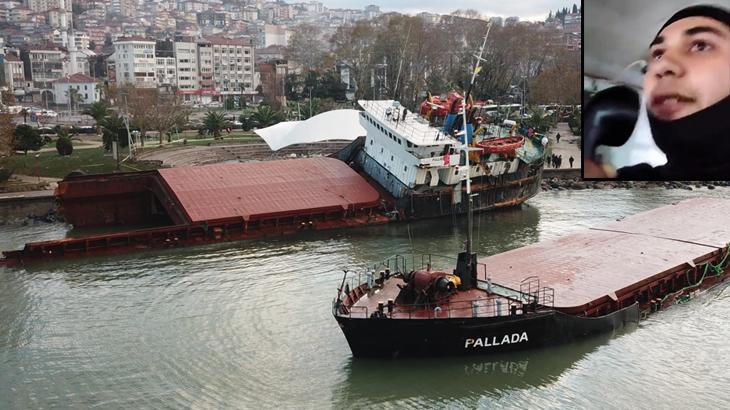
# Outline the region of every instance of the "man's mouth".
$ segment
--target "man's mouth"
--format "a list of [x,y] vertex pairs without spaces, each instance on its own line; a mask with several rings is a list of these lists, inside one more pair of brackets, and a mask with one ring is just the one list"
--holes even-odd
[[688,105],[695,102],[695,99],[678,93],[673,93],[667,94],[658,95],[652,98],[650,107],[653,114],[658,117],[664,119],[670,119],[672,118]]

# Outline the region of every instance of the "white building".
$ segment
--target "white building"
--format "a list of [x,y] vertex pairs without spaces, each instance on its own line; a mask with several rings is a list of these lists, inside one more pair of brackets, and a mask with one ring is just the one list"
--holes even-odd
[[10,90],[18,89],[22,89],[25,83],[24,64],[16,55],[7,53],[4,58],[5,81]]
[[247,38],[235,39],[230,39],[222,37],[212,37],[207,39],[212,44],[213,68],[213,79],[215,88],[222,101],[227,96],[240,96],[248,94],[254,94],[254,48],[252,40]]
[[77,73],[61,78],[53,82],[53,93],[56,104],[69,104],[69,89],[75,89],[78,96],[74,103],[76,105],[81,104],[86,105],[100,101],[100,92],[97,87],[97,83],[93,78],[81,73]]
[[269,24],[265,24],[264,29],[264,47],[268,47],[274,45],[278,45],[282,46],[287,47],[290,34],[285,26]]
[[26,0],[27,7],[31,10],[35,12],[42,12],[54,9],[59,9],[68,11],[72,11],[72,5],[70,0]]
[[166,87],[176,86],[177,82],[176,67],[176,62],[174,57],[159,57],[159,56],[155,58],[156,62],[156,80],[158,86],[168,86]]
[[[184,91],[188,94],[192,91],[199,89],[198,76],[198,47],[196,42],[192,41],[176,41],[173,45],[174,59],[176,67],[176,83],[178,90]],[[212,59],[212,51],[208,58]]]
[[149,88],[156,87],[156,72],[155,41],[146,39],[139,37],[123,37],[114,42],[115,51],[114,56],[116,75],[116,81],[118,85],[131,84],[138,87]]

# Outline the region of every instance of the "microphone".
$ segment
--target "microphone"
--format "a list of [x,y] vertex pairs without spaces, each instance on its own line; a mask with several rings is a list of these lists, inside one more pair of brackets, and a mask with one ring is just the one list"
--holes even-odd
[[600,145],[618,147],[624,145],[632,134],[638,118],[640,107],[640,101],[639,94],[634,90],[625,86],[615,86],[596,93],[586,106],[584,117],[584,128],[583,153],[592,161],[596,162],[596,148]]

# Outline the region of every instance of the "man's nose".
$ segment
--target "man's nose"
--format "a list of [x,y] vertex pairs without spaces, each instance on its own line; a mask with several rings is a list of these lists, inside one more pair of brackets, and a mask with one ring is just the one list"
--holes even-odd
[[684,73],[684,68],[681,62],[681,56],[677,55],[677,53],[672,51],[666,51],[659,60],[656,61],[653,65],[653,73],[658,79],[667,76],[682,76]]

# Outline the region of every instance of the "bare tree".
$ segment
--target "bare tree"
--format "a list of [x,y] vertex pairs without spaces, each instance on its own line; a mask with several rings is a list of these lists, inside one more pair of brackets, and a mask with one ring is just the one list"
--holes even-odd
[[314,70],[322,65],[326,55],[325,45],[321,38],[322,32],[319,27],[304,23],[294,28],[287,50],[287,57],[292,60],[299,63],[307,70]]
[[13,121],[13,114],[0,114],[0,156],[5,156],[9,155],[13,152],[12,147],[13,132],[15,128]]
[[[151,111],[152,115],[151,127],[158,132],[159,136],[160,146],[163,142],[163,136],[174,130],[183,128],[187,122],[191,111],[183,105],[180,97],[173,94],[159,94],[158,103],[153,106]],[[168,134],[168,142],[172,141]]]

